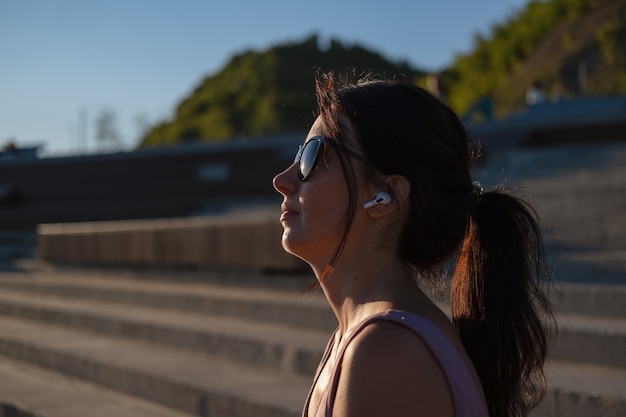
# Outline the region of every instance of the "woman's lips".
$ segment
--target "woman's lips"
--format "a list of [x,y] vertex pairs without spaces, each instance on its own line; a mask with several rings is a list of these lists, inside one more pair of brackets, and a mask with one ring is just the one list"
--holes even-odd
[[298,213],[294,210],[285,205],[281,205],[281,209],[282,213],[280,217],[281,222],[285,221],[290,218],[297,215]]

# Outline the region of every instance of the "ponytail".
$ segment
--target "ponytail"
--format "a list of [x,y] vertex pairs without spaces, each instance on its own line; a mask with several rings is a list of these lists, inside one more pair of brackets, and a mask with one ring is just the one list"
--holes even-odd
[[491,417],[514,417],[523,416],[545,396],[546,386],[543,367],[548,351],[547,330],[544,326],[544,317],[554,320],[540,281],[545,264],[541,233],[534,210],[521,200],[497,190],[477,195],[475,207],[468,221],[468,226],[453,279],[451,291],[451,305],[454,324],[481,380]]

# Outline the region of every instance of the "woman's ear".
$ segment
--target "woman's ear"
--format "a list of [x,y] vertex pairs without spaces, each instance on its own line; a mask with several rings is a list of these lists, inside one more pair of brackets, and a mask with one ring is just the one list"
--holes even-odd
[[[385,192],[379,192],[374,199],[365,203],[364,208],[368,209],[368,214],[372,217],[382,217],[395,212],[397,214],[399,209],[401,210],[410,194],[411,187],[409,182],[405,177],[398,175],[394,175],[385,178],[385,180],[380,184],[385,186],[377,188],[379,190],[382,188]],[[381,201],[376,201],[379,197]]]
[[396,200],[396,202],[402,204],[410,195],[411,191],[411,187],[410,183],[404,176],[398,175],[394,175],[387,177],[386,182],[387,189],[393,200]]

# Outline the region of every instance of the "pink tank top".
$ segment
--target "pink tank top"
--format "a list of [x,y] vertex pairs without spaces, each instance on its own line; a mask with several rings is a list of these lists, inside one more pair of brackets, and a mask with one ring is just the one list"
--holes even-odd
[[377,320],[387,320],[403,325],[411,330],[424,341],[442,368],[450,388],[454,403],[455,417],[488,417],[488,413],[483,404],[480,392],[467,366],[457,350],[444,334],[431,322],[420,316],[407,312],[395,310],[390,310],[370,317],[361,323],[349,337],[347,342],[339,354],[339,358],[332,372],[329,384],[325,387],[322,402],[325,406],[320,406],[315,415],[309,416],[308,411],[313,389],[321,371],[330,356],[334,339],[333,336],[326,349],[304,407],[302,417],[332,417],[332,412],[342,361],[347,347],[357,334],[370,323]]

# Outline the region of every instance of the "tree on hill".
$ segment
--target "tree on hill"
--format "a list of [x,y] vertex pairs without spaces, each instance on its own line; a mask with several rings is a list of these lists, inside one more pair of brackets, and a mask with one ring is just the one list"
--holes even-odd
[[320,47],[317,36],[313,35],[302,42],[291,42],[273,47],[263,52],[250,51],[234,56],[219,73],[206,77],[193,93],[178,105],[174,119],[160,123],[143,138],[140,146],[155,146],[182,142],[217,141],[243,137],[259,137],[280,132],[305,130],[310,123],[315,109],[315,102],[313,82],[317,70],[335,70],[341,73],[358,75],[366,72],[389,77],[404,77],[412,81],[423,76],[424,72],[413,69],[405,62],[390,62],[379,54],[356,45],[346,45],[336,40],[331,40],[327,48]]
[[536,80],[544,86],[546,95],[557,88],[564,89],[570,96],[626,93],[625,49],[626,41],[626,0],[553,0],[543,1],[533,0],[520,12],[507,21],[492,28],[490,37],[476,36],[473,52],[458,57],[442,76],[442,82],[446,85],[448,93],[447,99],[452,107],[461,114],[483,97],[491,98],[499,117],[525,106],[525,90]]

